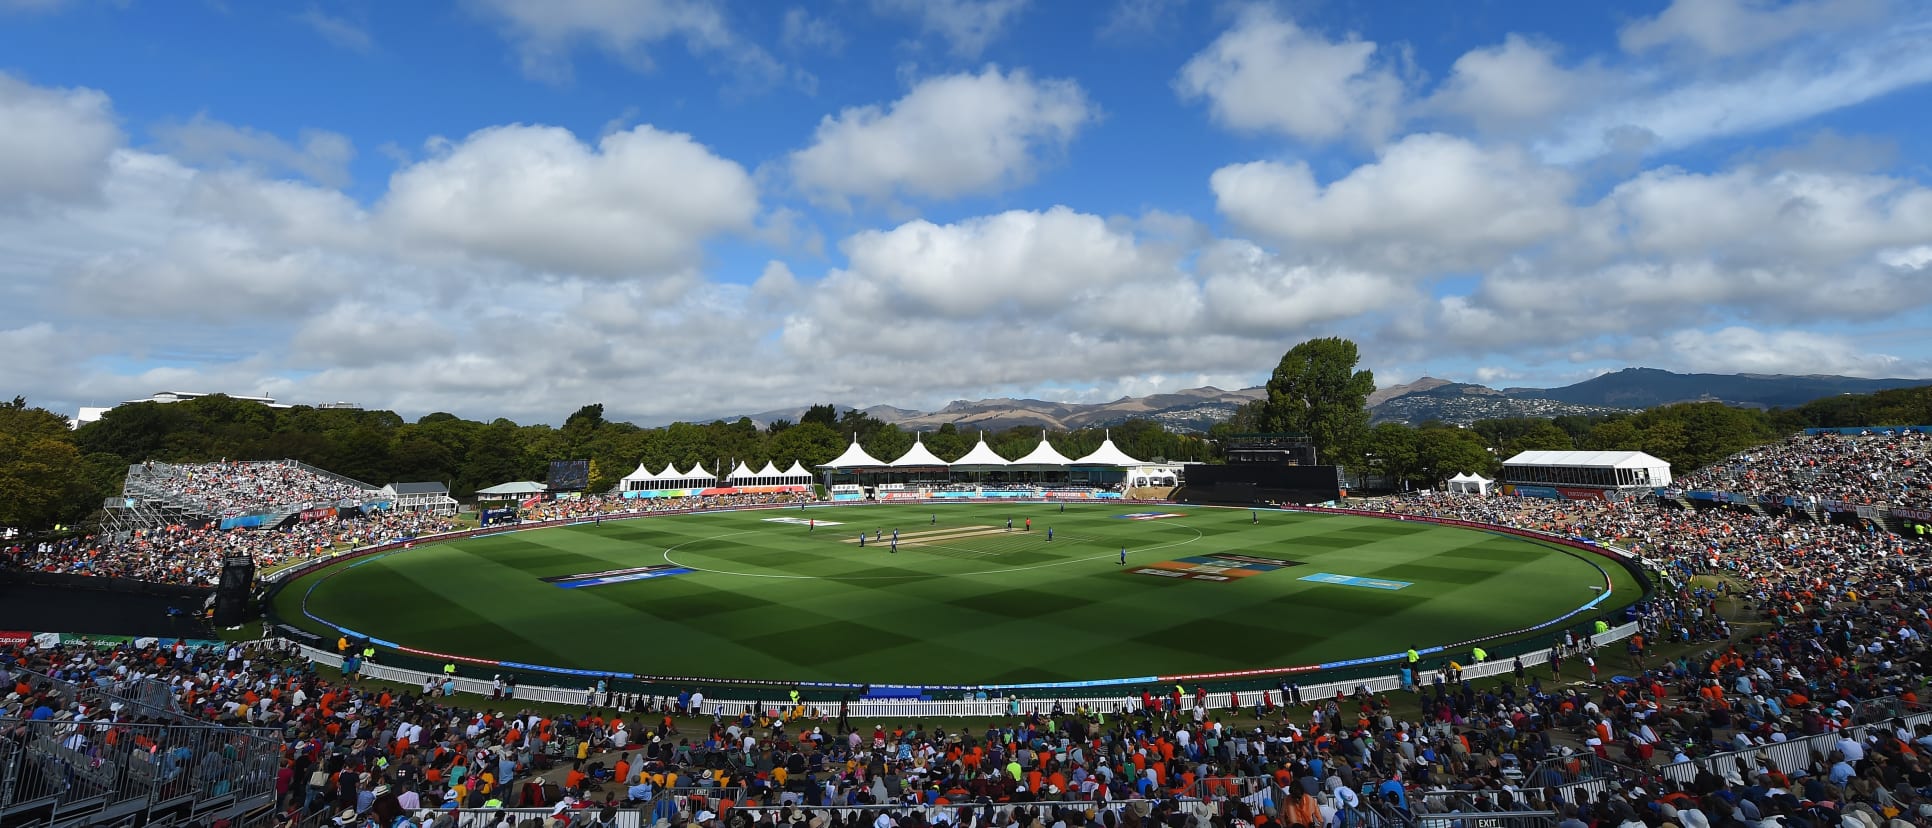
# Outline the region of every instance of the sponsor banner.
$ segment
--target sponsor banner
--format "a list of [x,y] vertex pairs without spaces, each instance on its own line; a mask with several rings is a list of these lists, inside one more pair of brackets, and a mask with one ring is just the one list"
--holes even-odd
[[836,502],[841,502],[862,501],[866,497],[861,493],[836,493],[832,495],[832,500]]
[[1599,489],[1564,487],[1558,487],[1557,491],[1566,498],[1573,500],[1604,500],[1604,491]]
[[694,570],[669,564],[655,564],[648,566],[577,575],[544,577],[539,580],[568,589],[622,583],[690,573]]
[[923,490],[913,491],[885,492],[877,495],[877,499],[885,501],[910,501],[925,500],[930,496]]
[[1508,495],[1549,499],[1560,499],[1561,495],[1555,488],[1540,486],[1506,485],[1503,492]]
[[1414,584],[1408,582],[1324,573],[1317,573],[1302,577],[1298,580],[1320,583],[1388,590],[1400,590]]
[[1301,562],[1230,553],[1214,553],[1158,563],[1133,570],[1136,574],[1148,574],[1163,577],[1180,577],[1190,579],[1223,582],[1244,578],[1287,567],[1300,565]]
[[1841,512],[1849,512],[1855,510],[1855,505],[1836,500],[1821,500],[1818,505],[1826,511]]
[[38,633],[33,636],[33,641],[36,646],[43,649],[51,648],[59,646],[62,642],[62,638],[61,634],[55,633]]
[[1139,520],[1153,520],[1185,517],[1185,514],[1176,513],[1154,512],[1142,512],[1136,513],[1123,514],[1114,516],[1118,519]]
[[840,522],[796,517],[780,517],[776,518],[765,518],[764,522],[803,526],[835,526],[844,525]]
[[25,644],[34,639],[34,633],[23,631],[0,631],[0,646],[13,646]]
[[1871,520],[1875,520],[1879,517],[1877,508],[1869,505],[1861,505],[1856,507],[1855,511],[1857,515],[1863,518]]
[[333,507],[320,508],[303,510],[299,513],[299,520],[302,522],[311,522],[335,517],[337,513],[337,509]]
[[1932,523],[1932,510],[1910,508],[1894,507],[1889,511],[1896,517],[1922,523]]

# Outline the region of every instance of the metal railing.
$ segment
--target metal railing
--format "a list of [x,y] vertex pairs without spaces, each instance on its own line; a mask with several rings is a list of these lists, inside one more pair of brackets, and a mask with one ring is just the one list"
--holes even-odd
[[133,724],[92,721],[0,719],[0,823],[94,824],[121,819],[134,814],[176,810],[197,815],[232,814],[255,809],[274,801],[279,745],[271,731],[202,725]]

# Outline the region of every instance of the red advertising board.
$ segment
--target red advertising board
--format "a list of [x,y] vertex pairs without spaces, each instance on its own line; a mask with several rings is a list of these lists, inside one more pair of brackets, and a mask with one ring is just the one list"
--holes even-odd
[[33,638],[34,634],[30,632],[14,631],[0,631],[0,646],[14,646],[29,643]]
[[1565,497],[1574,500],[1601,500],[1605,499],[1603,490],[1582,488],[1558,487],[1557,491]]

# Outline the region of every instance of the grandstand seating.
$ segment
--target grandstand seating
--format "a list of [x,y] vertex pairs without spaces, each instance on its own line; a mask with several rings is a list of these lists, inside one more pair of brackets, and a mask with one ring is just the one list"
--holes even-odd
[[273,525],[300,510],[344,503],[360,504],[377,498],[379,489],[293,460],[173,464],[151,461],[129,466],[121,502],[108,501],[109,519],[126,528],[149,528],[183,522],[223,522],[251,526]]

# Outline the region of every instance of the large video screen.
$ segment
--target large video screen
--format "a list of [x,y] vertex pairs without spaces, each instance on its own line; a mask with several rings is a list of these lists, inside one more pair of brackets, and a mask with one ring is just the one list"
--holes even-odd
[[551,462],[549,467],[548,486],[552,491],[582,491],[588,487],[589,479],[589,460],[563,460]]

